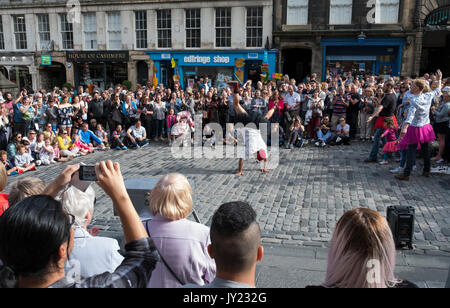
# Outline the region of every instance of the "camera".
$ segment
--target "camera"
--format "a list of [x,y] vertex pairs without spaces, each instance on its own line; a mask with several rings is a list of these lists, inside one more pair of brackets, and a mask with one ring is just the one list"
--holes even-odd
[[95,169],[95,166],[91,166],[81,165],[79,171],[79,179],[82,181],[88,181],[92,182],[97,181],[97,177]]

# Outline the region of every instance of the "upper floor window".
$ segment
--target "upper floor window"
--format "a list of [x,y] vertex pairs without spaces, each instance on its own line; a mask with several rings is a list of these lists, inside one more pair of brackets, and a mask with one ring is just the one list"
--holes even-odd
[[165,10],[158,10],[157,13],[157,22],[158,44],[158,48],[171,48],[172,46],[172,33],[171,16],[171,12],[170,8]]
[[0,14],[0,49],[5,49],[4,39],[3,30],[2,16]]
[[330,5],[330,18],[329,23],[332,25],[347,24],[351,24],[352,20],[352,4],[353,0],[331,0]]
[[83,16],[83,24],[84,32],[85,46],[84,44],[85,49],[90,50],[96,50],[97,48],[97,34],[96,17],[96,13],[84,13]]
[[47,14],[40,14],[38,15],[37,16],[38,20],[38,24],[39,42],[40,50],[50,50],[51,46],[50,32],[49,15]]
[[231,12],[231,8],[217,8],[216,11],[216,47],[231,47]]
[[307,25],[308,23],[308,8],[309,0],[288,0],[287,3],[287,25]]
[[60,16],[61,27],[62,43],[63,50],[64,49],[72,49],[74,48],[73,37],[73,23],[69,22],[68,18],[66,13],[58,15]]
[[107,16],[108,16],[108,48],[111,50],[121,50],[122,48],[121,29],[121,19],[120,12],[109,12]]
[[13,15],[14,31],[15,37],[16,49],[27,49],[26,25],[25,20],[25,16],[23,15],[15,15],[14,17]]
[[375,23],[384,24],[394,24],[398,23],[399,11],[399,0],[376,0],[376,4]]
[[263,7],[251,7],[247,9],[247,47],[262,47],[263,41]]
[[144,49],[147,48],[147,12],[145,11],[136,11],[135,13],[136,43],[136,48],[140,48]]
[[200,48],[201,44],[201,9],[187,9],[186,12],[186,48]]

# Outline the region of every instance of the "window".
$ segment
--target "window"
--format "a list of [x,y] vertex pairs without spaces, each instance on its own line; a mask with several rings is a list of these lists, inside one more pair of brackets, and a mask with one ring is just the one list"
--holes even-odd
[[62,41],[62,45],[63,49],[72,49],[74,48],[73,43],[73,24],[68,21],[67,14],[60,14],[61,27]]
[[171,20],[171,11],[172,10],[169,9],[165,10],[158,10],[157,13],[157,24],[158,44],[158,48],[171,48],[172,46],[172,42],[171,37],[172,39]]
[[136,37],[136,48],[141,48],[146,49],[147,47],[147,12],[145,11],[136,11],[135,13]]
[[201,31],[200,16],[201,10],[199,9],[187,9],[186,12],[186,47],[189,48],[200,48],[201,44],[200,45],[201,37]]
[[111,12],[109,13],[108,14],[108,40],[109,46],[107,47],[111,50],[120,50],[122,49],[121,28],[121,21],[120,12]]
[[13,16],[14,30],[16,46],[16,49],[27,49],[26,27],[25,22],[25,16],[23,15],[15,15],[17,16]]
[[352,18],[352,1],[354,0],[331,0],[330,5],[330,24],[334,25],[335,24],[351,24]]
[[253,7],[251,8],[247,8],[247,47],[262,47],[263,37],[262,39],[263,33],[263,7]]
[[0,15],[0,49],[5,49],[4,39],[3,30],[2,18],[1,18],[2,16]]
[[40,50],[50,50],[51,48],[50,30],[49,19],[49,15],[47,14],[39,14],[41,15],[37,15],[38,21],[38,27],[40,46]]
[[287,5],[287,24],[290,25],[307,25],[308,23],[308,6],[309,0],[288,0]]
[[377,0],[376,5],[375,22],[381,24],[394,24],[398,23],[399,9],[399,0]]
[[96,17],[96,13],[86,13],[84,14],[83,15],[83,24],[84,32],[85,46],[84,44],[85,49],[90,50],[96,50],[97,48],[97,38]]
[[216,47],[231,47],[231,8],[217,8],[216,11]]

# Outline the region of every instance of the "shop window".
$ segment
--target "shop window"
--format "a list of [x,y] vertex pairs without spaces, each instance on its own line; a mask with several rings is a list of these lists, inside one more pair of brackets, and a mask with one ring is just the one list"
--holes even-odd
[[27,49],[27,42],[26,31],[25,16],[23,15],[15,15],[14,17],[13,15],[14,30],[16,46],[16,49]]
[[122,49],[121,28],[121,21],[120,12],[109,12],[108,15],[108,46],[110,50],[120,50]]
[[171,48],[172,46],[171,13],[171,9],[166,9],[168,10],[158,10],[157,13],[157,23],[158,43],[158,48]]
[[96,17],[96,13],[84,13],[83,16],[84,37],[85,41],[85,46],[84,46],[86,50],[96,50],[97,48],[97,36]]
[[[0,19],[0,49],[5,49],[4,38],[3,31],[3,27],[2,18],[1,18]],[[1,17],[1,15],[0,16]]]
[[73,24],[68,20],[67,15],[68,14],[60,14],[61,28],[62,41],[62,45],[63,49],[72,49],[74,48],[73,43]]
[[201,36],[201,9],[187,9],[186,12],[186,48],[200,48]]
[[263,7],[252,7],[247,9],[247,47],[262,47],[263,41]]
[[147,47],[147,12],[145,11],[137,11],[135,12],[136,44],[136,48],[146,49]]
[[351,24],[352,18],[352,4],[353,0],[331,0],[330,5],[330,19],[329,23],[332,25],[347,24]]
[[216,47],[231,47],[231,8],[217,8],[216,11]]
[[375,22],[381,24],[394,24],[398,23],[399,9],[399,0],[377,0],[376,3]]
[[307,25],[308,23],[308,8],[309,0],[288,0],[287,3],[287,24],[290,25]]
[[38,22],[38,26],[40,49],[44,51],[46,50],[50,50],[51,49],[50,28],[49,19],[49,15],[47,14],[39,14],[38,16],[37,14]]

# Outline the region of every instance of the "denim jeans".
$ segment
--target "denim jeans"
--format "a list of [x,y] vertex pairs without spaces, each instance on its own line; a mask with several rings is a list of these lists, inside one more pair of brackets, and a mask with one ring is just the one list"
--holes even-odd
[[317,136],[319,140],[324,142],[326,144],[330,142],[333,136],[330,130],[325,134],[323,134],[322,130],[318,130],[317,132]]
[[133,143],[132,144],[133,147],[137,147],[137,146],[141,147],[147,144],[148,144],[148,139],[145,139],[141,141],[137,141],[137,140]]
[[[407,156],[406,169],[405,167],[404,174],[406,176],[410,176],[412,169],[415,164],[416,158],[417,144],[410,144],[408,147]],[[430,172],[431,166],[431,162],[429,148],[429,144],[427,143],[422,143],[421,146],[421,152],[424,159],[424,172]]]
[[381,138],[381,134],[382,135],[384,130],[381,128],[380,128],[376,130],[374,137],[374,141],[372,149],[369,158],[372,160],[377,160],[378,158],[378,154],[380,146],[380,142],[381,140],[383,147],[385,143],[385,138]]

